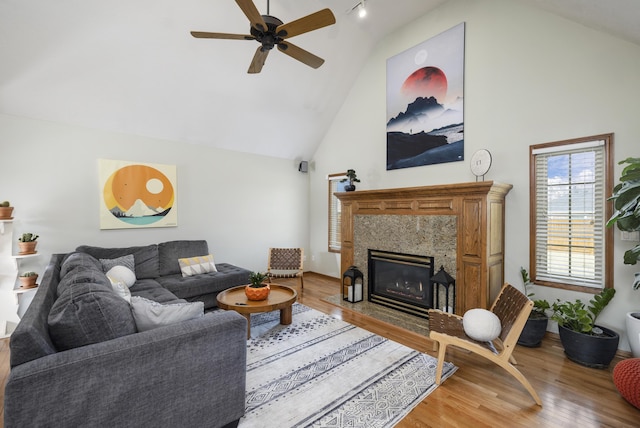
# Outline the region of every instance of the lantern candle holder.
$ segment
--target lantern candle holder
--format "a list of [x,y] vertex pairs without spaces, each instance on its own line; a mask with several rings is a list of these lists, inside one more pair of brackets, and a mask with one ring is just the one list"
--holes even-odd
[[353,303],[359,302],[363,300],[363,273],[355,266],[351,266],[344,272],[342,284],[343,292],[343,300]]

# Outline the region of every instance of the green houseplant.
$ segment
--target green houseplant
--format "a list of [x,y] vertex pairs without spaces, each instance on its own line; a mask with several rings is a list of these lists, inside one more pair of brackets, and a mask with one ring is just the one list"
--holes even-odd
[[270,291],[270,287],[269,284],[265,284],[264,282],[268,277],[266,273],[258,272],[252,272],[249,276],[250,283],[245,288],[245,293],[248,299],[256,301],[263,300],[267,299]]
[[19,243],[18,242],[19,248],[19,254],[22,255],[34,254],[36,253],[35,249],[37,244],[38,235],[31,233],[23,233],[21,237],[18,239]]
[[[608,198],[614,202],[615,212],[607,222],[607,226],[616,225],[620,231],[635,232],[640,230],[640,158],[630,158],[619,161],[619,164],[628,164],[622,170],[619,183],[614,187],[612,196]],[[640,357],[640,310],[627,312],[625,319],[627,337],[634,357]],[[640,258],[640,244],[624,252],[624,264],[635,265]],[[636,272],[632,288],[637,291],[640,287],[640,272]]]
[[605,288],[591,299],[588,306],[578,298],[573,302],[557,300],[552,306],[553,313],[551,319],[557,322],[561,342],[569,359],[577,363],[594,368],[607,368],[618,348],[619,336],[615,331],[596,324],[596,319],[613,298],[616,290],[612,288]]
[[11,219],[12,218],[12,214],[14,207],[10,206],[10,202],[8,201],[4,201],[0,203],[0,220],[4,219],[5,220]]
[[36,285],[36,283],[38,276],[37,272],[29,271],[21,274],[19,278],[20,278],[21,287],[24,288],[34,288]]
[[356,187],[354,183],[356,182],[360,182],[360,181],[357,177],[355,170],[351,169],[348,169],[346,173],[346,178],[345,178],[339,181],[343,182],[347,182],[347,180],[349,184],[345,186],[345,191],[354,191]]
[[533,301],[534,305],[532,310],[522,331],[517,343],[520,345],[528,347],[539,347],[546,332],[549,318],[547,312],[551,307],[548,301],[541,299],[533,299],[534,293],[528,290],[533,284],[530,279],[528,272],[524,267],[520,267],[520,272],[524,286],[525,294]]

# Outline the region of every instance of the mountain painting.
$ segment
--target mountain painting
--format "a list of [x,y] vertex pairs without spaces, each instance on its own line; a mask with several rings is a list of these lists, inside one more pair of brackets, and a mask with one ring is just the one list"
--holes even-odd
[[176,187],[176,177],[175,166],[168,165],[146,164],[100,159],[100,183],[102,191],[102,197],[100,221],[101,229],[113,229],[151,227],[166,227],[177,226]]
[[465,24],[462,23],[434,37],[387,60],[387,170],[397,169],[464,160],[464,44]]

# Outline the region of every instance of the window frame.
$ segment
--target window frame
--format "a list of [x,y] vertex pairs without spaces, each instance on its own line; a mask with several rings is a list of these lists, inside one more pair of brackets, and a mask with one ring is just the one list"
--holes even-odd
[[[556,288],[583,292],[597,295],[603,288],[613,288],[613,244],[614,240],[613,229],[606,226],[606,222],[613,215],[613,203],[609,200],[613,187],[614,180],[613,175],[614,168],[613,159],[613,133],[609,133],[554,142],[531,145],[529,154],[530,162],[530,220],[529,255],[530,277],[535,284]],[[565,145],[568,152],[579,150],[578,145],[603,140],[603,162],[604,166],[603,177],[603,190],[604,200],[602,230],[603,259],[602,287],[583,286],[565,282],[559,279],[555,281],[544,279],[537,279],[538,274],[536,252],[537,236],[537,193],[536,170],[536,155],[534,151],[542,149],[553,149]]]
[[[339,199],[333,194],[340,191],[338,187],[341,180],[347,178],[345,171],[341,173],[335,173],[327,175],[328,187],[328,240],[327,244],[328,252],[333,253],[341,253],[341,227],[340,210],[339,208],[341,204]],[[332,234],[333,229],[337,235],[334,241]],[[336,217],[335,219],[333,209],[335,205],[336,209]],[[332,222],[336,222],[335,226]],[[336,186],[333,186],[334,182]]]

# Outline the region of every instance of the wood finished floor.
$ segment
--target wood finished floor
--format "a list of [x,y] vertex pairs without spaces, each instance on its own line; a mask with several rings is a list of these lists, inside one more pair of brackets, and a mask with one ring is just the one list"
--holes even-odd
[[[453,348],[447,351],[447,359],[458,367],[458,371],[427,397],[406,417],[398,424],[397,428],[422,427],[615,427],[640,427],[640,411],[621,398],[613,385],[611,373],[614,366],[620,360],[617,356],[608,370],[590,369],[571,362],[565,358],[562,347],[555,335],[546,335],[541,348],[517,347],[513,354],[518,362],[518,367],[531,383],[543,400],[543,408],[538,407],[523,387],[513,378],[497,366],[464,351]],[[305,287],[301,291],[297,280],[279,280],[283,284],[292,286],[299,291],[299,302],[435,357],[432,342],[423,336],[369,317],[328,303],[323,298],[340,293],[340,284],[339,280],[308,272],[304,277]],[[9,354],[8,339],[0,340],[0,380],[4,386],[9,370]],[[4,388],[0,395],[3,416]]]

